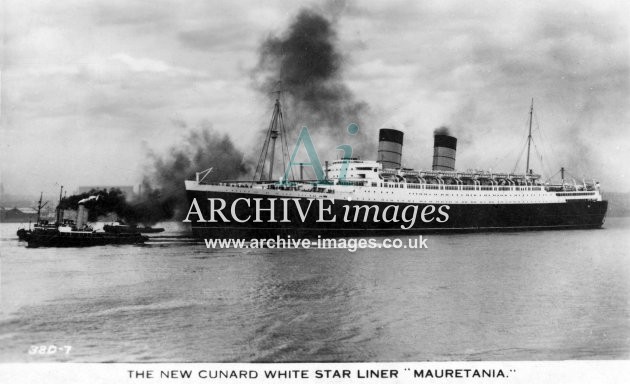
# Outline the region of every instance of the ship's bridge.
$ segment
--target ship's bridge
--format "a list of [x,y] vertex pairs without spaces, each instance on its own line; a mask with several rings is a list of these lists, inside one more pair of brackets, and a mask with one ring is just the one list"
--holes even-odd
[[340,179],[344,166],[346,167],[345,180],[350,181],[354,181],[379,180],[379,173],[382,169],[382,165],[375,161],[366,161],[353,158],[349,159],[343,159],[334,161],[326,168],[327,178],[331,180],[336,180]]

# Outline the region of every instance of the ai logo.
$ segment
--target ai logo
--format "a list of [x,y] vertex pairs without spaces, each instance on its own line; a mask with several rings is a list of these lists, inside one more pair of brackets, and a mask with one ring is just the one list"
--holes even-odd
[[[288,165],[285,172],[282,182],[286,183],[289,178],[290,171],[294,165],[300,165],[312,168],[319,183],[326,181],[325,173],[310,135],[308,128],[305,125],[300,132]],[[353,150],[351,145],[347,144],[341,144],[335,148],[343,152],[342,156],[343,162],[340,172],[339,180],[345,180],[349,161],[352,156]],[[294,160],[303,144],[310,162],[297,162]],[[352,123],[348,125],[347,130],[348,134],[354,136],[359,132],[359,125]]]

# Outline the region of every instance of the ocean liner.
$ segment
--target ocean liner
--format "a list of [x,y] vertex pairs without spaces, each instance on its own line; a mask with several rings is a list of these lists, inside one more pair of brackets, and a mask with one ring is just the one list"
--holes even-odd
[[[317,159],[308,164],[321,167],[322,175],[314,180],[287,177],[274,181],[273,169],[276,138],[286,138],[280,103],[277,99],[253,182],[234,181],[204,182],[212,168],[197,173],[195,179],[185,181],[190,208],[184,222],[190,223],[194,236],[208,238],[260,238],[282,236],[358,236],[439,232],[600,228],[603,224],[608,204],[602,197],[599,184],[596,180],[578,182],[566,179],[563,170],[560,183],[544,182],[541,176],[530,169],[531,126],[533,102],[529,112],[529,128],[527,162],[524,173],[505,173],[472,170],[462,171],[455,168],[457,139],[447,134],[435,134],[432,167],[428,170],[414,170],[401,166],[404,133],[394,129],[380,129],[377,160],[370,161],[353,158],[342,158],[322,166]],[[290,175],[296,163],[289,162],[285,176]],[[285,140],[282,147],[284,156],[287,145]]]

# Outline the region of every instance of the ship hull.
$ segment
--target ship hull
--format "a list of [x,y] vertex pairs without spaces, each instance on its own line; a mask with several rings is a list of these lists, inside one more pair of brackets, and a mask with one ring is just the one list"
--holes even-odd
[[105,225],[103,228],[106,233],[117,233],[115,234],[124,233],[159,233],[164,232],[164,228],[141,227],[124,225]]
[[[242,224],[233,220],[223,221],[218,214],[213,223],[206,217],[200,219],[198,215],[189,215],[193,235],[202,238],[269,238],[279,236],[306,237],[385,236],[393,234],[438,233],[491,231],[508,231],[570,229],[594,229],[603,226],[608,201],[578,200],[559,203],[503,204],[435,204],[392,202],[335,200],[326,206],[327,219],[333,217],[338,219],[331,222],[322,222],[320,217],[313,211],[302,220],[306,206],[306,198],[301,210],[291,204],[283,206],[276,201],[274,215],[275,223],[261,216],[261,222],[248,221]],[[362,210],[359,218],[368,220],[343,220],[348,217],[347,212],[355,212],[359,206],[377,206],[380,213],[387,209],[392,213],[397,205],[399,213],[409,206],[417,210],[418,214],[414,223],[388,220],[384,216],[364,217]],[[228,192],[187,190],[189,202],[197,201],[203,213],[207,212],[206,208],[208,199],[220,199],[224,201],[229,213],[235,200],[244,198],[244,194]],[[234,213],[239,219],[253,214],[252,208],[244,204],[234,204]],[[247,199],[262,199],[261,206],[270,207],[264,203],[271,197],[264,194],[257,194],[248,193]],[[281,217],[288,217],[291,222],[282,222]],[[422,217],[421,212],[435,213]],[[441,216],[437,212],[447,212]]]
[[110,234],[97,232],[91,233],[83,233],[61,232],[55,230],[53,231],[35,231],[27,235],[26,240],[30,248],[41,247],[83,247],[107,245],[130,244],[142,244],[148,238],[137,233],[133,234]]
[[16,234],[17,234],[19,241],[26,241],[31,232],[32,231],[23,228],[19,228],[21,229],[18,229]]

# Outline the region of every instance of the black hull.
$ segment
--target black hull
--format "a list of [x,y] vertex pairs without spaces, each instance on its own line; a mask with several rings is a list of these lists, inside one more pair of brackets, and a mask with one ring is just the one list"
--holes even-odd
[[105,225],[103,228],[104,231],[108,233],[113,233],[117,234],[124,233],[128,234],[143,233],[159,233],[164,232],[164,228],[140,227],[125,225]]
[[27,236],[28,247],[83,247],[109,245],[132,244],[143,244],[148,238],[139,234],[111,234],[95,232],[96,233],[81,234],[69,232],[47,231],[42,233],[34,232]]
[[17,234],[19,241],[26,241],[30,235],[31,232],[32,231],[21,228],[17,230]]
[[137,228],[137,231],[140,233],[160,233],[165,231],[165,229],[163,228]]
[[[192,232],[195,237],[206,238],[269,238],[278,236],[307,237],[384,236],[395,234],[439,233],[497,231],[519,231],[565,229],[592,229],[599,228],[603,225],[608,203],[604,201],[593,201],[579,200],[562,203],[502,204],[423,204],[335,200],[335,204],[327,203],[331,210],[329,217],[341,218],[346,210],[352,211],[357,205],[378,206],[381,213],[387,206],[398,205],[400,211],[409,206],[416,206],[419,212],[429,205],[434,205],[436,214],[440,206],[449,216],[445,221],[445,216],[427,215],[427,222],[418,218],[409,229],[401,229],[402,222],[389,222],[369,220],[345,222],[339,219],[334,222],[317,222],[318,214],[310,214],[302,221],[296,208],[289,203],[287,216],[291,222],[279,222],[283,215],[282,207],[276,203],[274,214],[277,222],[268,222],[268,216],[261,214],[262,223],[255,223],[251,220],[244,223],[231,221],[230,209],[233,201],[239,198],[263,198],[263,203],[271,196],[265,195],[248,195],[226,192],[209,192],[187,190],[189,202],[196,198],[205,219],[208,219],[209,205],[207,198],[220,198],[226,202],[225,214],[231,222],[225,222],[217,215],[218,222],[201,222],[196,214],[190,215]],[[236,204],[235,213],[240,219],[255,213],[244,204]],[[306,199],[302,199],[303,212],[307,205]],[[426,212],[434,211],[430,206]]]

